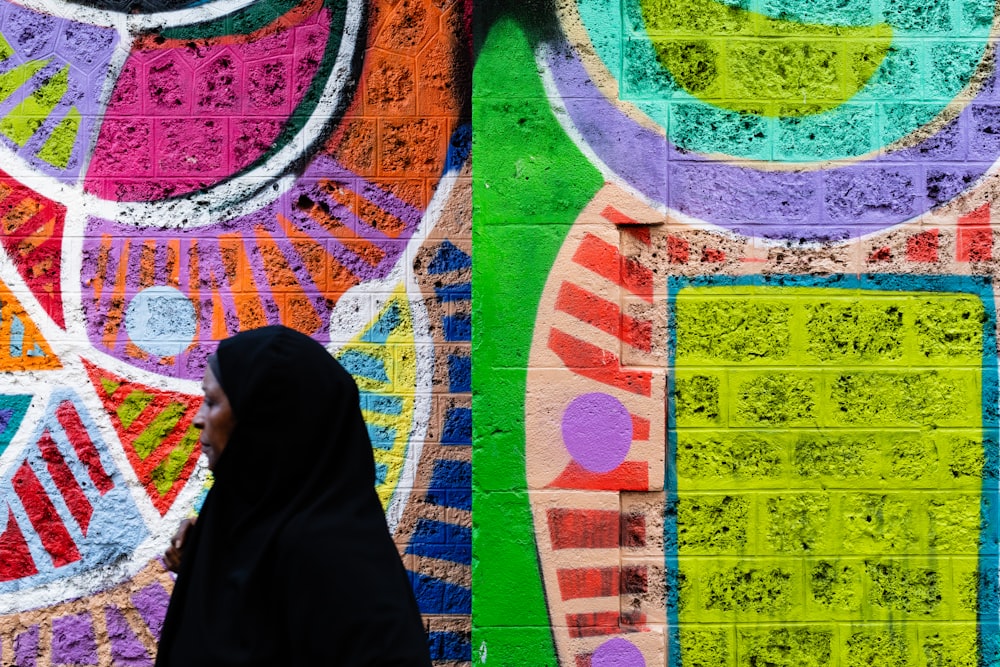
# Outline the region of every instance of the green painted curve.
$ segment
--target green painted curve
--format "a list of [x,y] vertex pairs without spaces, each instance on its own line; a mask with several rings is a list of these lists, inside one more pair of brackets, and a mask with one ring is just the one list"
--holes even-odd
[[473,461],[473,643],[475,664],[541,667],[557,663],[536,550],[526,483],[524,413],[527,364],[539,300],[553,262],[573,221],[604,181],[563,132],[549,106],[537,74],[531,45],[515,20],[503,19],[494,24],[485,38],[473,75],[473,114],[475,166],[473,192],[474,215],[473,242],[477,252],[473,270],[473,392],[474,438]]

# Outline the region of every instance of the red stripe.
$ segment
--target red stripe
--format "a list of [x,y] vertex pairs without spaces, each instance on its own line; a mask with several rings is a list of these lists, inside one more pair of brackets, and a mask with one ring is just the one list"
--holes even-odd
[[547,519],[551,541],[554,550],[570,548],[583,548],[598,549],[619,547],[619,512],[611,510],[574,509],[554,508],[547,511]]
[[621,516],[621,538],[622,546],[632,548],[646,546],[646,523],[645,516],[641,514],[629,514]]
[[[873,251],[869,256],[867,260],[870,263],[889,261],[892,257],[892,252],[890,247],[884,246]],[[743,261],[748,261],[745,257]]]
[[54,566],[60,567],[79,560],[81,556],[68,531],[41,483],[28,463],[24,461],[13,478],[14,489],[21,501],[28,517],[43,545],[50,555]]
[[618,357],[613,353],[553,328],[550,332],[549,346],[562,360],[568,368],[578,374],[629,392],[650,397],[652,372],[643,370],[626,371],[622,369]]
[[648,590],[648,575],[646,566],[623,566],[621,573],[621,592],[628,595],[637,595],[646,593]]
[[956,242],[956,260],[962,262],[989,261],[992,257],[993,241],[990,223],[990,204],[985,204],[972,212],[959,218]]
[[649,227],[641,225],[637,225],[633,226],[624,226],[622,230],[636,238],[644,244],[648,246],[651,245],[651,233]]
[[616,611],[609,611],[605,612],[599,612],[572,614],[567,614],[567,622],[570,636],[576,638],[616,634],[621,631],[619,626],[620,612]]
[[89,437],[88,433],[71,401],[67,400],[61,403],[56,411],[58,420],[66,432],[80,460],[87,468],[89,476],[102,495],[114,487],[114,482],[102,465],[99,453]]
[[617,225],[624,226],[624,231],[630,234],[638,239],[646,245],[651,245],[651,234],[649,226],[634,219],[628,216],[608,204],[601,213],[602,217]]
[[8,503],[8,516],[5,530],[0,536],[0,582],[13,580],[37,574],[38,570],[22,532],[15,518],[12,510]]
[[938,262],[939,230],[935,228],[910,236],[907,240],[907,260],[917,262]]
[[634,259],[622,256],[616,247],[588,233],[581,243],[573,257],[573,261],[641,297],[648,302],[652,302],[654,272]]
[[631,414],[633,429],[633,440],[648,440],[650,435],[650,420],[634,414]]
[[702,262],[707,263],[720,263],[726,261],[726,255],[724,251],[718,249],[708,248],[704,248],[702,254]]
[[[14,190],[6,197],[1,200],[0,209],[0,234],[6,237],[15,234],[30,218],[18,221],[9,217],[12,213],[26,201],[30,201],[36,204],[39,203],[37,198],[31,196],[27,190],[20,186],[15,186]],[[33,218],[37,213],[30,216]]]
[[989,226],[991,219],[990,204],[986,203],[973,211],[959,218],[958,223],[959,226]]
[[647,320],[638,320],[623,313],[617,304],[606,300],[589,291],[568,282],[562,282],[555,308],[567,313],[574,317],[618,338],[629,345],[648,353],[651,349],[652,322]]
[[8,238],[14,241],[18,241],[34,233],[45,226],[51,219],[55,226],[57,223],[58,211],[47,201],[35,201],[42,205],[35,214],[25,220],[15,229],[8,234]]
[[558,569],[557,574],[561,595],[563,600],[598,597],[607,597],[619,595],[619,568],[611,567],[596,568]]
[[645,491],[649,490],[648,463],[644,461],[625,461],[613,470],[605,473],[596,473],[588,471],[575,461],[571,461],[560,475],[547,486],[551,488],[559,488],[597,490],[624,490]]
[[45,430],[38,442],[43,458],[46,462],[49,473],[58,488],[70,511],[78,523],[82,533],[86,536],[93,511],[92,506],[81,487],[49,433]]
[[613,206],[608,205],[601,211],[601,216],[615,224],[624,225],[637,225],[641,223],[614,208]]
[[990,227],[980,228],[970,228],[961,228],[957,229],[956,248],[956,260],[962,262],[978,262],[992,260],[993,239]]

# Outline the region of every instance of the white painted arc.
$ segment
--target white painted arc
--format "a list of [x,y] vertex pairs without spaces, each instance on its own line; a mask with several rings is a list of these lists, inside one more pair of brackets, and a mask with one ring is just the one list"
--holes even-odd
[[[352,84],[351,67],[366,12],[364,0],[347,0],[344,27],[336,59],[312,114],[295,136],[268,160],[235,179],[230,179],[208,189],[163,201],[141,202],[120,202],[105,200],[83,190],[82,183],[70,185],[40,173],[26,160],[5,147],[0,147],[0,159],[8,175],[45,197],[69,206],[75,206],[88,216],[129,224],[142,228],[192,228],[201,227],[250,214],[273,202],[296,184],[292,170],[303,154],[309,154],[326,136],[334,114],[346,106]],[[123,25],[117,20],[113,25],[119,30],[123,43],[129,44],[136,32],[163,25]],[[22,5],[48,12],[50,4],[57,9],[67,4],[48,0],[29,0]],[[187,19],[189,13],[217,6],[214,4],[165,14],[177,14]],[[250,4],[247,0],[233,0],[231,12]],[[112,86],[105,86],[103,93],[109,95]],[[215,13],[202,18],[216,18]],[[195,21],[186,19],[183,24]],[[76,13],[69,18],[79,18]]]

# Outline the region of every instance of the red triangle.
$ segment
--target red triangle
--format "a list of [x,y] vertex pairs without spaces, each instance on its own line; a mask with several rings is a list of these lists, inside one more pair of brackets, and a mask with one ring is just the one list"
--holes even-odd
[[58,326],[65,328],[61,290],[61,246],[66,210],[65,206],[48,199],[0,172],[0,242],[22,277],[41,305]]
[[[107,371],[84,359],[84,365],[120,440],[129,462],[154,505],[162,515],[167,512],[194,469],[201,452],[200,448],[195,444],[173,479],[168,490],[164,492],[157,488],[158,469],[180,444],[190,428],[194,417],[201,403],[201,397],[157,389],[131,381]],[[136,439],[169,404],[183,404],[183,414],[169,433],[164,433],[153,451],[144,458],[140,457],[134,446]],[[125,426],[119,416],[117,411],[132,391],[138,391],[149,396],[150,400],[135,418]],[[102,380],[110,383],[107,389]]]
[[15,518],[12,510],[8,503],[8,516],[6,529],[0,536],[0,582],[9,581],[33,575],[38,572],[23,534]]

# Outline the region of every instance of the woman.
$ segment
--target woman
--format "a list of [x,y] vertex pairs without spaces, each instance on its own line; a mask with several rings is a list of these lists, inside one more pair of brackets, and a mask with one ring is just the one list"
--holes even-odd
[[[430,666],[426,637],[408,579],[388,530],[374,487],[374,462],[354,380],[319,343],[289,328],[273,326],[238,334],[220,344],[204,376],[205,401],[194,422],[216,478],[198,519],[184,537],[179,576],[166,614],[156,667],[211,667]],[[175,548],[167,562],[180,556]]]

